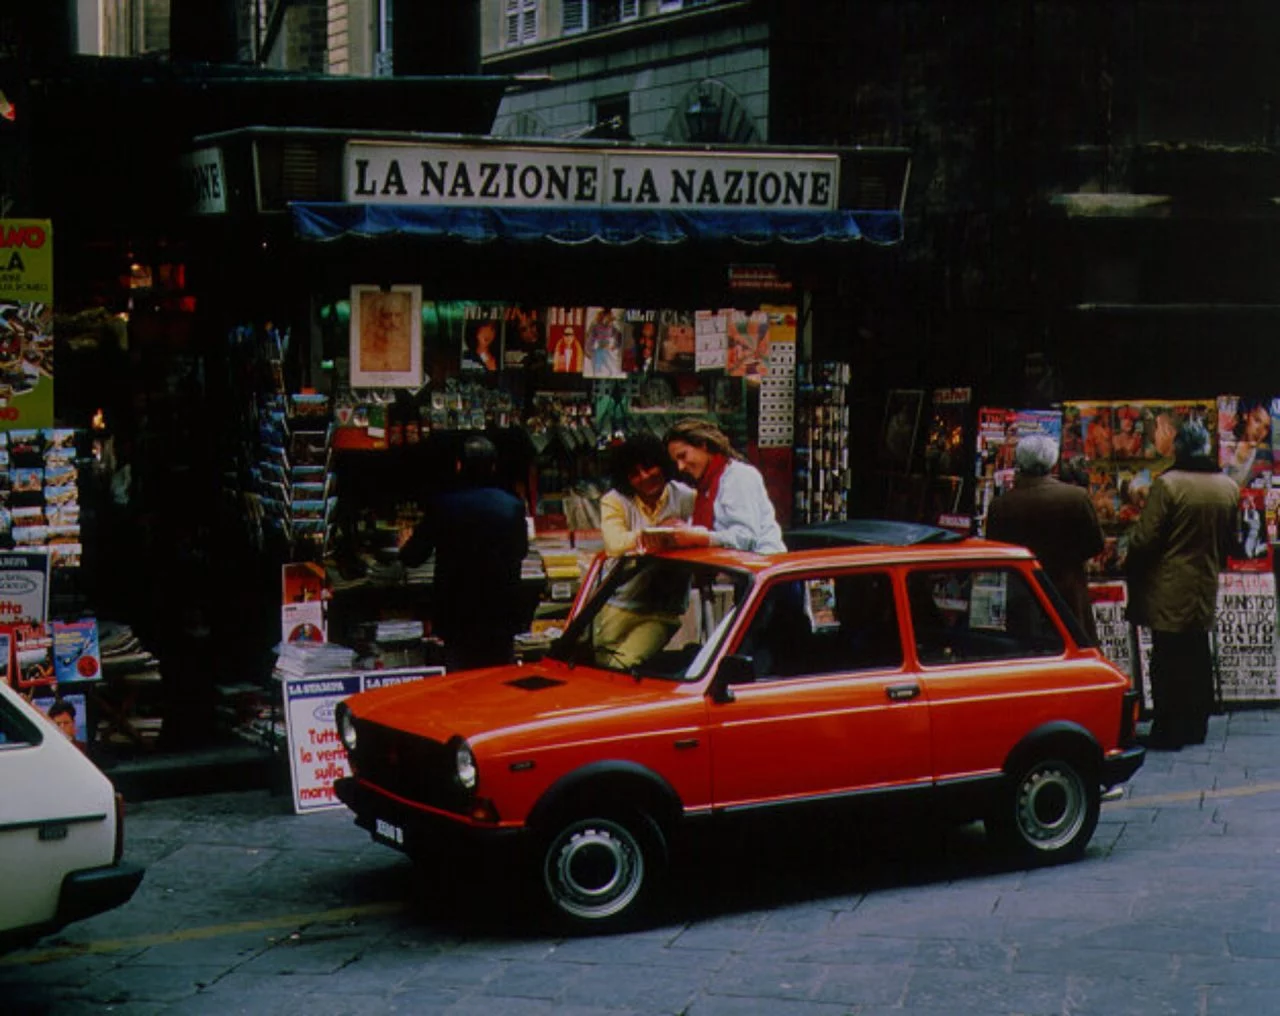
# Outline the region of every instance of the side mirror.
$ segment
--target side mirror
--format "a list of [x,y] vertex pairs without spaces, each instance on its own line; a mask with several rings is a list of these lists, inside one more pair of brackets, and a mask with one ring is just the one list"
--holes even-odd
[[731,685],[754,683],[757,677],[754,661],[750,656],[740,655],[730,655],[721,660],[712,684],[712,700],[721,704],[734,701]]

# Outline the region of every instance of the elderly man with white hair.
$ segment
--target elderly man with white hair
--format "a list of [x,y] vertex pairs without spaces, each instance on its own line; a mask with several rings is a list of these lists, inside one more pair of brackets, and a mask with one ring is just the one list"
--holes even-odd
[[1096,642],[1096,628],[1089,599],[1085,563],[1103,550],[1104,538],[1093,503],[1084,488],[1062,482],[1051,474],[1060,454],[1057,442],[1046,435],[1026,435],[1019,439],[1015,453],[1016,476],[1014,488],[994,500],[987,516],[986,537],[1025,546],[1035,554],[1056,588],[1061,593],[1090,639]]
[[1174,465],[1154,480],[1145,507],[1131,534],[1126,569],[1129,577],[1130,621],[1152,628],[1151,687],[1155,709],[1148,747],[1175,751],[1187,744],[1203,744],[1214,705],[1212,661],[1209,639],[1217,604],[1218,575],[1235,546],[1239,489],[1217,464],[1208,429],[1196,420],[1181,425],[1174,440]]

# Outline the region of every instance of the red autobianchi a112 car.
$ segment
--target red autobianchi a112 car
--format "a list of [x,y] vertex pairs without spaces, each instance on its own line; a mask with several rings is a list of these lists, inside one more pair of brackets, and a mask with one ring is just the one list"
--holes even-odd
[[838,807],[911,798],[956,820],[984,819],[989,834],[1035,863],[1075,858],[1085,850],[1097,823],[1102,794],[1132,776],[1144,758],[1135,738],[1138,700],[1127,679],[1092,646],[1028,550],[917,526],[868,522],[814,526],[788,534],[788,553],[766,556],[716,549],[625,557],[612,563],[543,660],[461,673],[358,694],[339,704],[336,719],[354,774],[338,782],[337,793],[374,838],[419,858],[447,845],[505,843],[536,863],[535,883],[553,912],[574,926],[604,929],[630,922],[655,895],[680,834],[698,824],[748,812],[789,817],[799,805]]

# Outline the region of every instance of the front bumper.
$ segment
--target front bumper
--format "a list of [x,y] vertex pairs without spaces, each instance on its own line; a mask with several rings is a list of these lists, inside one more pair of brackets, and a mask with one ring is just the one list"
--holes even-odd
[[354,813],[356,825],[368,831],[374,840],[415,857],[448,854],[472,855],[479,852],[514,849],[527,838],[527,829],[479,825],[461,817],[450,817],[441,813],[416,807],[386,793],[356,777],[345,777],[334,782],[335,795]]
[[1145,758],[1146,750],[1143,746],[1137,745],[1124,749],[1120,754],[1104,757],[1101,776],[1102,786],[1107,789],[1127,781],[1141,766]]

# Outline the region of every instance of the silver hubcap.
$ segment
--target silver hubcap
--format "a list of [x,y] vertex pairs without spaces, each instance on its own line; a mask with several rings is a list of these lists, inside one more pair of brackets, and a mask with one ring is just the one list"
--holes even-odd
[[1084,825],[1087,809],[1085,788],[1078,774],[1068,766],[1059,763],[1038,767],[1025,776],[1019,788],[1016,804],[1018,827],[1025,841],[1033,847],[1047,852],[1062,848],[1072,841]]
[[575,917],[586,919],[604,919],[620,913],[635,900],[640,891],[645,875],[643,853],[634,836],[625,828],[609,820],[596,819],[575,823],[560,833],[548,850],[545,874],[547,888],[554,903],[563,911]]

